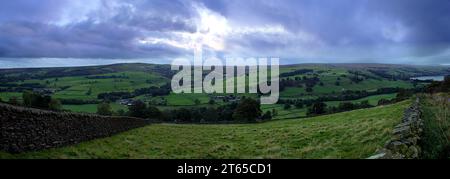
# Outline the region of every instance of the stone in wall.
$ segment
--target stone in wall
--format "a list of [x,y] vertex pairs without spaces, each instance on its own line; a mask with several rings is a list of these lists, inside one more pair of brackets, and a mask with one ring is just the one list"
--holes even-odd
[[0,103],[0,150],[15,153],[39,150],[57,147],[65,146],[103,137],[107,137],[112,135],[132,129],[144,126],[150,123],[148,120],[129,117],[112,117],[87,114],[63,112],[58,112],[48,111],[30,108],[19,107]]
[[393,136],[391,140],[387,142],[383,149],[378,151],[376,155],[369,157],[369,159],[418,159],[421,153],[421,149],[418,143],[420,139],[421,134],[423,130],[423,122],[420,117],[421,115],[419,107],[419,98],[417,98],[411,106],[405,110],[403,118],[401,123],[394,127],[393,132]]

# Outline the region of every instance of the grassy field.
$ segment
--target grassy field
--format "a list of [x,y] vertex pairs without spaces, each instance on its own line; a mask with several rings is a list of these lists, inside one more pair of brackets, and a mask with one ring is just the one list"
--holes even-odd
[[109,138],[99,139],[72,146],[61,148],[15,155],[0,152],[0,158],[365,158],[371,155],[385,143],[390,137],[393,126],[400,122],[403,111],[411,102],[405,101],[396,104],[385,106],[311,118],[275,121],[257,124],[209,125],[192,125],[156,124],[122,133]]
[[[147,88],[151,86],[160,86],[171,81],[165,73],[170,72],[170,68],[164,69],[165,66],[146,64],[115,64],[117,65],[71,68],[55,68],[27,70],[0,71],[0,76],[3,72],[6,76],[18,76],[26,74],[32,77],[40,76],[41,77],[20,81],[8,82],[12,84],[23,84],[38,83],[48,88],[56,90],[52,97],[59,99],[68,99],[97,100],[97,94],[111,92],[130,92],[140,88]],[[406,88],[411,88],[414,86],[408,81],[386,79],[366,71],[373,65],[356,65],[302,64],[303,65],[280,66],[280,73],[290,72],[301,69],[309,69],[314,71],[308,73],[289,76],[290,80],[296,77],[306,77],[310,78],[317,76],[323,85],[315,85],[312,92],[306,92],[304,87],[287,87],[280,94],[280,99],[315,99],[322,96],[331,95],[339,95],[342,91],[349,90],[363,90],[372,91],[381,88],[395,87]],[[207,106],[211,96],[206,94],[170,94],[166,96],[154,97],[144,95],[134,97],[145,102],[166,100],[167,105],[157,107],[161,109],[184,107]],[[294,109],[284,110],[282,105],[271,105],[262,107],[265,111],[274,107],[280,115],[275,118],[279,119],[301,117],[305,116],[306,109]],[[97,105],[88,104],[86,105],[64,105],[64,109],[71,110],[75,112],[83,112],[92,113],[96,112]],[[358,70],[366,75],[370,77],[358,83],[352,82],[351,77],[354,75],[349,72],[353,70]],[[21,99],[22,94],[14,92],[0,92],[0,97],[3,101],[7,101],[13,96],[17,96]],[[393,97],[389,94],[385,95],[371,96],[366,99],[374,106],[380,98],[390,99]],[[381,67],[389,69],[392,73],[403,72],[403,66],[391,66],[381,65]],[[121,106],[117,104],[113,104],[113,109],[116,110],[122,109],[126,110],[126,106]],[[417,67],[416,71],[427,71],[431,70],[424,67]],[[328,106],[336,105],[340,102],[327,102]],[[56,74],[55,73],[59,75],[49,77],[43,74]],[[224,104],[223,101],[217,100],[216,105]],[[79,72],[86,72],[90,72],[82,75],[75,75]],[[358,102],[365,99],[356,100],[353,102]],[[248,95],[255,98],[255,94]],[[244,78],[244,75],[236,78]],[[335,84],[338,80],[340,85]],[[227,94],[215,94],[218,95],[229,95]],[[200,103],[196,104],[197,99]],[[240,96],[244,94],[236,94]]]
[[7,101],[12,97],[17,97],[18,100],[21,100],[22,98],[22,93],[12,92],[2,92],[1,94],[0,92],[0,97],[3,101]]
[[[128,92],[136,89],[149,87],[152,86],[159,86],[165,83],[167,79],[152,73],[140,72],[125,71],[123,72],[111,73],[96,75],[91,75],[71,77],[52,78],[48,78],[40,80],[27,80],[21,83],[38,83],[46,86],[49,88],[55,88],[55,89],[67,86],[71,86],[68,89],[62,90],[55,93],[54,96],[55,98],[66,99],[97,99],[97,95],[100,93],[111,92],[124,91]],[[89,77],[101,77],[116,76],[116,78],[96,79],[89,79]],[[89,93],[87,92],[92,91]]]
[[379,100],[381,99],[385,99],[390,100],[396,97],[396,93],[393,93],[391,94],[375,95],[363,98],[357,100],[345,101],[330,101],[325,103],[329,106],[337,106],[342,102],[350,102],[355,103],[365,101],[367,100],[368,101],[370,105],[374,105],[375,106],[377,105]]

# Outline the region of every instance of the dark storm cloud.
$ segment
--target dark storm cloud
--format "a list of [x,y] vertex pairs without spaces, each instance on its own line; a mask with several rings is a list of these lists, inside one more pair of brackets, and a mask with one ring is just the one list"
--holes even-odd
[[[450,1],[446,0],[280,0],[200,0],[196,1],[176,0],[141,0],[113,1],[94,0],[78,1],[44,0],[18,0],[2,2],[0,8],[0,57],[65,57],[88,58],[171,58],[192,53],[182,47],[191,39],[180,39],[180,34],[193,34],[199,31],[200,10],[206,9],[226,20],[226,25],[234,31],[218,35],[223,40],[225,49],[216,49],[218,54],[232,53],[233,55],[276,56],[294,58],[351,59],[351,62],[369,58],[381,60],[377,62],[402,63],[443,64],[450,55]],[[280,27],[272,31],[266,27]],[[342,60],[328,62],[348,62]],[[254,30],[241,30],[250,28]]]
[[[450,45],[450,1],[444,0],[433,0],[429,1],[415,0],[338,0],[324,0],[318,1],[314,0],[270,1],[260,1],[250,0],[244,2],[237,0],[233,1],[221,1],[217,4],[226,4],[227,8],[219,7],[214,3],[207,3],[207,6],[217,10],[221,13],[239,21],[255,23],[266,23],[281,24],[291,32],[304,31],[316,36],[327,46],[338,49],[342,47],[347,48],[354,48],[359,52],[358,48],[379,50],[379,46],[386,46],[390,48],[407,49],[408,53],[400,52],[391,56],[405,56],[414,55],[425,56],[442,52],[448,49]],[[279,47],[286,48],[286,44],[278,42],[268,43],[263,39],[252,39],[255,43],[250,45],[260,46],[261,41],[270,48],[275,48]]]
[[123,1],[99,1],[99,8],[86,13],[81,21],[71,22],[71,17],[59,16],[70,3],[57,3],[62,1],[16,1],[18,3],[8,2],[1,7],[0,28],[0,55],[4,57],[49,57],[104,58],[132,58],[176,56],[183,51],[163,44],[148,45],[144,46],[137,44],[137,40],[154,31],[179,31],[194,32],[195,28],[189,20],[191,16],[191,11],[183,2],[169,1],[161,1],[150,3],[146,1],[129,1],[135,4],[128,4]]

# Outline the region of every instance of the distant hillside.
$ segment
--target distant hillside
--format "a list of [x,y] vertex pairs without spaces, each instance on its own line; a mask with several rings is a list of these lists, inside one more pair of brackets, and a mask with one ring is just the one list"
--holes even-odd
[[[17,80],[38,79],[55,77],[78,76],[93,75],[122,72],[124,71],[147,72],[153,72],[165,77],[170,77],[172,73],[170,73],[170,65],[149,64],[141,63],[129,63],[125,64],[118,64],[98,66],[74,67],[39,68],[27,68],[5,69],[0,69],[0,77],[8,77]],[[344,68],[350,70],[379,70],[394,74],[397,73],[403,73],[407,76],[445,75],[450,73],[450,68],[443,66],[425,66],[403,65],[381,64],[299,64],[295,65],[281,65],[281,70],[286,69],[299,68],[320,67],[331,68],[335,67]],[[8,78],[2,78],[3,81]],[[12,79],[7,81],[13,81]]]
[[[162,110],[177,108],[204,107],[217,107],[230,102],[217,97],[231,94],[178,94],[170,93],[170,80],[175,71],[171,71],[170,65],[163,65],[136,63],[98,66],[78,67],[44,68],[0,69],[0,100],[7,101],[14,99],[20,102],[22,98],[22,94],[24,90],[49,91],[53,98],[61,100],[64,109],[79,112],[95,113],[97,104],[105,100],[112,101],[111,106],[114,112],[127,111],[127,106],[119,103],[119,99],[141,100],[148,104],[152,104]],[[391,100],[400,89],[413,89],[422,87],[427,83],[410,81],[410,77],[434,75],[443,75],[450,74],[450,68],[441,66],[424,66],[377,64],[299,64],[297,65],[285,65],[280,67],[280,99],[278,104],[261,106],[265,112],[270,111],[278,114],[273,119],[282,119],[300,117],[305,117],[307,109],[312,103],[319,101],[326,102],[330,107],[338,106],[341,101],[356,103],[364,99],[368,99],[371,105],[377,105],[379,100]],[[256,98],[256,94],[233,94],[233,98],[241,96]],[[156,88],[162,88],[166,95],[151,93]]]

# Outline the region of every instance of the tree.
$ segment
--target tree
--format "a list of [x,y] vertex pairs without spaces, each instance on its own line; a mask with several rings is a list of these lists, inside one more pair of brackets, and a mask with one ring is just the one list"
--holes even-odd
[[146,111],[147,107],[145,103],[140,100],[134,101],[132,105],[128,107],[129,109],[130,116],[135,117],[141,118],[145,118],[146,116]]
[[121,109],[120,108],[117,112],[117,115],[120,116],[126,116],[126,114],[125,110]]
[[404,89],[400,89],[396,96],[396,100],[399,101],[400,101],[410,98],[413,94],[413,92],[409,90]]
[[426,92],[432,94],[440,91],[441,85],[441,83],[439,82],[434,81],[432,82],[426,86]]
[[276,109],[272,109],[272,116],[277,116],[278,114],[277,110]]
[[89,88],[89,89],[86,93],[87,96],[90,96],[92,93],[92,88]]
[[307,87],[306,90],[306,92],[310,93],[314,91],[313,90],[311,87]]
[[304,107],[303,103],[300,101],[296,101],[295,106],[297,109],[300,109]]
[[24,91],[22,95],[24,105],[28,107],[32,107],[44,109],[49,109],[49,105],[51,100],[51,97],[49,96],[44,96],[40,94],[30,91]]
[[206,122],[215,122],[219,120],[219,115],[217,110],[213,108],[207,108],[202,111],[203,113],[203,118],[202,120]]
[[266,111],[262,117],[263,120],[271,120],[272,118],[272,116],[271,111]]
[[250,122],[254,122],[255,121],[260,117],[262,112],[260,108],[260,103],[257,101],[250,98],[246,98],[242,100],[241,101],[237,107],[234,111],[233,115],[233,119],[240,121]]
[[392,102],[390,100],[384,99],[380,99],[378,102],[378,106],[390,104]]
[[105,102],[103,102],[97,105],[97,114],[107,116],[111,116],[113,114],[112,109],[109,103]]
[[181,122],[191,122],[192,118],[191,111],[185,108],[180,108],[182,109],[175,110],[175,119],[180,121]]
[[213,105],[215,104],[215,100],[211,99],[210,99],[208,103],[208,104]]
[[318,115],[326,113],[326,107],[327,105],[325,103],[321,102],[317,102],[313,104],[308,110],[308,114]]
[[361,101],[359,105],[361,105],[358,107],[362,108],[366,108],[373,107],[369,102],[368,100],[363,100],[365,101]]
[[336,86],[340,86],[340,82],[338,81],[336,81],[335,84]]
[[49,104],[49,109],[51,110],[58,111],[62,109],[62,105],[60,100],[56,99],[51,99],[50,103]]
[[340,106],[338,107],[340,111],[349,111],[355,109],[355,105],[351,102],[342,102],[338,105]]
[[10,96],[8,103],[12,105],[19,105],[19,103],[17,97],[13,96],[11,98]]
[[35,100],[32,92],[27,90],[28,91],[24,91],[22,94],[23,104],[24,105],[28,107],[31,107],[34,102],[32,101]]
[[284,110],[288,110],[291,109],[291,105],[289,103],[285,103],[283,107]]
[[161,112],[158,108],[154,106],[149,104],[147,110],[146,108],[145,117],[148,118],[159,119],[161,116]]
[[194,101],[195,105],[199,105],[201,103],[199,99],[195,99]]

